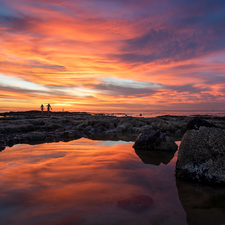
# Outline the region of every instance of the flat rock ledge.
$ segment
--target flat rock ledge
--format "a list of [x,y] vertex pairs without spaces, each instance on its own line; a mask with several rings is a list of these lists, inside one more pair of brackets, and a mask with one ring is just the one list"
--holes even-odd
[[145,129],[138,137],[133,146],[134,149],[138,149],[150,151],[158,151],[156,150],[163,151],[176,151],[178,147],[176,143],[174,141],[168,134],[164,133],[158,129]]
[[[97,114],[82,112],[50,112],[48,115],[45,111],[43,114],[39,111],[27,111],[25,112],[12,112],[0,113],[0,151],[5,149],[6,146],[11,147],[16,144],[21,144],[25,143],[30,144],[43,143],[74,140],[83,137],[100,140],[104,139],[111,140],[116,140],[135,141],[139,134],[146,129],[153,129],[157,128],[172,137],[176,140],[180,140],[186,131],[188,122],[194,117],[165,115],[163,116],[146,118],[144,117],[133,117],[125,115],[126,116],[116,116],[113,114]],[[216,124],[220,128],[225,129],[225,117],[212,118],[211,116],[205,116],[205,119]]]
[[206,127],[202,126],[197,130],[193,129],[186,132],[183,137],[179,148],[178,157],[176,165],[176,176],[180,178],[196,181],[204,183],[217,184],[225,184],[225,130],[213,127]]

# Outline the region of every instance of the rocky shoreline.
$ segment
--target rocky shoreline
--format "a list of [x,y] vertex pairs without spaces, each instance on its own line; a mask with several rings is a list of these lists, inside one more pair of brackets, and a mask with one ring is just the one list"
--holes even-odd
[[[186,131],[188,122],[194,117],[190,116],[174,116],[168,115],[151,118],[138,117],[134,117],[123,115],[119,117],[107,114],[94,114],[82,112],[52,112],[43,114],[39,111],[28,111],[24,112],[14,112],[0,113],[0,150],[4,150],[8,146],[10,147],[16,144],[20,144],[25,143],[30,144],[47,143],[51,142],[68,141],[78,139],[82,137],[98,140],[116,140],[135,141],[138,135],[145,129],[157,128],[168,134],[176,140],[180,140]],[[206,116],[197,116],[215,124],[220,128],[225,129],[225,117],[215,117],[204,115]]]

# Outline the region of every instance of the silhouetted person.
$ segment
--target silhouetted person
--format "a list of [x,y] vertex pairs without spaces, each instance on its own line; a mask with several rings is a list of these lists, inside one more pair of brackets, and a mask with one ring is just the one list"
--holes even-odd
[[52,108],[50,104],[48,104],[47,107],[48,114],[50,111],[51,109],[52,111]]
[[42,112],[43,115],[44,106],[43,103],[40,108]]

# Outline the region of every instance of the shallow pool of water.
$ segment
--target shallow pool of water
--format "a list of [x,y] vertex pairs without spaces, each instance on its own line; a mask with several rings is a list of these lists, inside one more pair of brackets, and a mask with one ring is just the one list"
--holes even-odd
[[[211,224],[210,217],[215,224],[225,223],[224,211],[217,207],[206,209],[200,207],[208,196],[208,193],[218,194],[218,189],[221,194],[225,193],[223,188],[208,187],[177,180],[174,174],[177,153],[164,155],[146,154],[135,152],[132,146],[134,142],[112,141],[95,141],[83,138],[70,142],[50,143],[35,145],[17,145],[0,152],[0,224],[27,225],[51,224],[78,225],[139,225],[182,224]],[[153,200],[153,204],[137,212],[131,208],[123,208],[118,205],[119,201],[141,195],[150,196]]]

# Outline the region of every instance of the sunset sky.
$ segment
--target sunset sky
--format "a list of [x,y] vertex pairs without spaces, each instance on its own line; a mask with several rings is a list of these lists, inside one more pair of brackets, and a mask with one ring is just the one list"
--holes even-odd
[[51,104],[54,111],[94,111],[126,112],[132,110],[225,110],[225,0],[97,0],[0,0],[0,111],[39,110],[41,104]]

